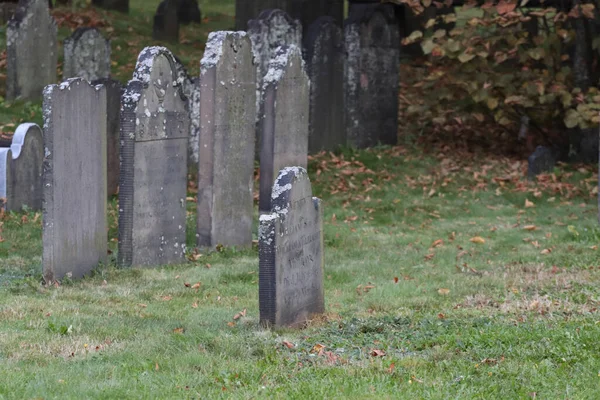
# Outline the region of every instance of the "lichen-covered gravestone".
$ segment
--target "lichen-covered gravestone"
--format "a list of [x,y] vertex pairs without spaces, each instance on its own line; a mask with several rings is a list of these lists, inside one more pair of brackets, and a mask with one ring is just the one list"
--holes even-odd
[[244,32],[221,32],[210,33],[201,66],[200,118],[201,124],[199,154],[199,173],[197,217],[198,246],[211,247],[220,244],[227,246],[252,246],[253,195],[252,191],[253,185],[255,150],[256,95],[256,67],[253,60],[252,43]]
[[200,88],[199,77],[193,77],[189,75],[182,62],[175,56],[177,75],[185,97],[187,98],[191,121],[188,146],[188,172],[195,177],[198,169],[198,154],[199,150],[198,146],[200,127]]
[[257,69],[257,85],[259,89],[262,85],[263,78],[267,72],[269,63],[275,56],[278,48],[281,46],[287,46],[294,45],[301,49],[302,43],[302,27],[299,21],[292,19],[288,14],[283,11],[278,9],[266,10],[261,13],[256,20],[250,20],[248,23],[248,34],[252,42],[254,54],[258,64]]
[[107,251],[106,126],[106,89],[102,86],[94,86],[79,77],[56,85],[50,85],[44,91],[44,102],[43,106],[44,122],[43,203],[43,271],[45,280],[48,284],[70,273],[72,277],[80,277],[90,272],[106,259]]
[[177,42],[179,41],[179,29],[178,6],[178,0],[163,0],[158,7],[154,17],[153,32],[153,39],[166,41]]
[[309,152],[313,153],[323,150],[333,150],[346,144],[346,136],[344,116],[345,111],[344,104],[344,79],[343,81],[345,55],[342,31],[332,17],[321,17],[310,26],[304,40],[304,45],[308,74],[311,82],[310,91],[310,113]]
[[19,99],[28,100],[36,100],[41,98],[45,86],[57,82],[57,29],[56,24],[49,11],[47,0],[20,0],[16,11],[8,24],[6,33],[7,55],[6,99],[11,100]]
[[73,34],[64,41],[64,55],[63,78],[80,77],[90,81],[106,78],[110,77],[110,64],[111,48],[110,41],[104,37],[98,29],[87,27],[82,27],[75,30]]
[[[0,149],[3,155],[0,164],[0,198],[5,198],[5,210],[19,211],[26,207],[32,210],[42,210],[42,166],[44,154],[44,148],[42,131],[38,125],[31,123],[20,124],[13,136],[10,148]],[[10,149],[11,157],[5,156]]]
[[121,99],[123,88],[122,84],[118,81],[111,79],[99,79],[92,82],[93,85],[103,85],[106,89],[107,111],[107,192],[109,197],[117,193],[119,184],[120,166],[120,146],[119,142],[120,138],[120,121]]
[[298,167],[288,167],[281,171],[273,187],[273,204],[271,213],[261,215],[259,229],[259,286],[260,320],[263,325],[272,326],[300,326],[314,315],[324,312],[323,266],[323,214],[320,200],[312,196],[311,184],[305,169]]
[[392,5],[381,5],[376,7],[358,8],[356,13],[351,14],[345,23],[345,46],[347,54],[345,73],[345,94],[346,120],[348,143],[356,147],[361,148],[375,145],[379,142],[392,145],[397,143],[398,127],[398,106],[399,84],[400,40],[398,26]]
[[127,85],[122,100],[121,141],[121,173],[119,195],[119,263],[123,266],[145,266],[178,263],[184,262],[186,234],[187,151],[190,120],[187,102],[177,75],[174,57],[170,51],[163,47],[149,47],[140,52],[133,78]]
[[285,167],[290,166],[307,167],[309,104],[309,80],[306,74],[300,50],[295,46],[280,48],[269,65],[269,69],[264,81],[261,104],[262,108],[262,117],[260,121],[260,178],[259,211],[267,211],[271,209],[271,189],[278,172]]

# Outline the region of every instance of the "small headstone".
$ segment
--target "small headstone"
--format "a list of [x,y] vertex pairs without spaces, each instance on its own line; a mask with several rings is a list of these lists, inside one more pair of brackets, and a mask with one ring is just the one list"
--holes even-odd
[[129,0],[92,0],[93,5],[98,7],[110,10],[120,11],[121,12],[128,13],[129,9]]
[[[5,189],[0,191],[0,197],[5,199],[5,209],[11,211],[20,211],[25,208],[32,210],[42,210],[42,166],[44,154],[44,149],[42,131],[37,124],[25,123],[18,126],[9,148],[0,149],[3,153],[2,159],[0,163],[0,186]],[[6,156],[8,149],[11,156]]]
[[333,18],[329,17],[321,17],[310,26],[304,40],[304,45],[308,74],[311,82],[310,91],[310,115],[309,152],[313,153],[323,150],[333,150],[338,147],[346,144],[344,96],[344,83],[343,79],[345,55],[342,31]]
[[153,34],[153,39],[158,40],[175,42],[179,42],[179,29],[178,6],[178,0],[163,0],[158,7],[154,17]]
[[6,99],[11,100],[19,99],[28,100],[36,100],[41,98],[45,86],[57,81],[57,29],[56,24],[49,11],[47,0],[20,0],[17,10],[9,22],[6,35],[7,51]]
[[400,44],[399,32],[393,5],[384,4],[366,8],[356,8],[356,12],[348,17],[345,24],[345,44],[347,55],[345,74],[345,97],[347,135],[349,144],[361,148],[375,145],[379,142],[392,145],[397,143],[398,127],[398,111]]
[[259,298],[260,320],[263,325],[280,327],[285,326],[297,327],[301,326],[314,315],[324,312],[323,266],[323,213],[320,200],[312,196],[311,184],[305,169],[297,167],[288,167],[281,171],[273,187],[273,204],[271,213],[261,215],[259,229]]
[[45,281],[49,283],[69,274],[76,279],[90,272],[106,259],[107,251],[106,130],[106,89],[101,86],[94,87],[81,78],[74,78],[57,85],[50,85],[44,91],[44,150],[43,175],[43,270]]
[[121,143],[121,169],[119,193],[119,263],[123,266],[146,266],[179,263],[185,261],[186,233],[186,205],[188,137],[190,129],[190,118],[186,99],[177,75],[176,62],[171,52],[163,47],[147,47],[139,54],[133,78],[128,84],[122,98]]
[[107,111],[107,194],[110,197],[118,192],[120,169],[120,146],[119,142],[120,136],[120,121],[121,97],[123,90],[122,84],[118,81],[111,79],[99,79],[92,82],[93,85],[103,85],[106,89]]
[[111,48],[110,41],[104,37],[97,28],[83,27],[75,30],[73,34],[64,41],[64,54],[63,79],[67,79],[73,77],[81,77],[91,82],[98,79],[108,78],[110,76],[111,62],[110,58],[111,54]]
[[213,247],[217,245],[250,247],[252,242],[253,202],[253,185],[255,150],[256,94],[256,67],[253,61],[252,44],[245,32],[221,32],[210,33],[201,64],[200,118],[201,124],[199,154],[200,155],[197,213],[198,245],[202,247]]
[[248,34],[252,42],[254,54],[258,64],[257,69],[257,84],[260,89],[262,85],[263,78],[267,72],[269,63],[275,56],[277,49],[282,46],[287,46],[294,45],[301,49],[302,45],[302,27],[299,21],[292,19],[288,14],[281,10],[275,9],[263,11],[256,20],[252,20],[248,22]]
[[179,4],[178,13],[178,18],[180,23],[185,25],[191,23],[201,23],[202,17],[201,11],[198,5],[198,0],[180,0]]
[[306,168],[307,164],[308,139],[309,97],[309,80],[306,74],[300,50],[295,46],[279,48],[274,58],[269,65],[268,73],[265,77],[261,100],[262,114],[260,121],[260,169],[259,210],[265,212],[271,210],[271,191],[277,172],[288,166],[298,166]]
[[556,158],[554,152],[550,148],[543,146],[538,146],[534,152],[528,158],[528,178],[532,179],[536,176],[543,173],[552,171],[556,164]]

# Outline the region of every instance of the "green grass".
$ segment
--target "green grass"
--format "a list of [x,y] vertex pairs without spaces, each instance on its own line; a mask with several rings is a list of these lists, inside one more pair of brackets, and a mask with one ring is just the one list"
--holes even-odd
[[[535,182],[526,182],[523,162],[488,154],[476,155],[456,150],[427,151],[407,141],[404,146],[318,155],[311,159],[309,169],[315,194],[324,200],[326,314],[301,330],[264,330],[258,323],[258,250],[211,252],[183,265],[150,269],[117,269],[112,259],[84,280],[48,287],[41,285],[41,220],[40,213],[4,214],[0,221],[0,398],[8,398],[378,398],[508,398],[599,398],[600,357],[598,353],[600,284],[600,231],[597,220],[597,174],[590,168],[562,166]],[[116,13],[96,13],[112,25],[114,75],[126,82],[141,47],[152,44],[150,19],[156,5],[142,0],[133,0],[130,19]],[[182,30],[186,43],[170,47],[192,69],[197,67],[208,30],[232,25],[232,2],[201,1],[208,24]],[[7,129],[22,118],[39,120],[39,104],[0,103],[0,122]],[[117,202],[109,203],[110,249],[116,252]],[[188,247],[194,247],[194,202],[189,202]],[[188,287],[201,282],[199,290]]]

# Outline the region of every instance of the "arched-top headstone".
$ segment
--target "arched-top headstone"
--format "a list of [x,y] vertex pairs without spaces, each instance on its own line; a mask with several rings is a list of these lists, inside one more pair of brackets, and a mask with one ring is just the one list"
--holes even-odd
[[154,16],[153,31],[153,39],[175,42],[179,42],[179,18],[178,14],[179,0],[162,0],[159,4],[156,12]]
[[323,213],[320,200],[312,196],[311,184],[305,169],[298,167],[289,167],[280,171],[272,189],[272,206],[270,213],[261,215],[259,229],[259,303],[261,324],[269,326],[300,326],[315,314],[324,313],[323,266],[323,231],[322,227]]
[[310,115],[309,152],[313,153],[323,150],[333,150],[346,144],[344,93],[344,74],[345,54],[342,30],[332,17],[320,17],[309,28],[304,40],[305,57],[307,69],[311,84],[310,97]]
[[75,30],[71,36],[64,40],[64,56],[63,79],[74,77],[81,77],[91,82],[98,79],[109,78],[111,65],[110,66],[111,48],[110,41],[104,37],[98,29],[90,27],[83,27]]
[[310,85],[301,54],[300,49],[295,46],[279,48],[270,64],[264,80],[261,103],[262,111],[260,122],[260,179],[259,210],[264,212],[270,210],[271,204],[271,189],[277,173],[282,169],[289,166],[307,167],[308,147],[309,97]]
[[147,47],[139,54],[133,78],[128,84],[122,99],[121,146],[121,168],[119,208],[119,263],[124,266],[141,266],[170,264],[184,262],[186,239],[187,152],[190,118],[186,98],[178,78],[175,59],[170,51],[163,47]]
[[57,81],[57,26],[49,11],[47,0],[20,0],[16,11],[8,24],[6,36],[7,52],[7,87],[6,96],[8,100],[20,99],[27,100],[33,100],[41,98],[45,86]]
[[200,112],[201,116],[200,155],[197,214],[198,245],[204,247],[213,247],[218,245],[250,247],[252,242],[253,202],[253,187],[255,147],[256,95],[256,66],[253,61],[252,44],[245,32],[214,32],[210,34],[201,64],[201,93]]
[[302,45],[302,27],[300,22],[291,18],[286,12],[276,9],[263,11],[255,20],[248,21],[248,34],[252,42],[254,54],[258,64],[257,73],[257,85],[262,85],[263,76],[267,73],[269,63],[275,56],[278,47],[294,45],[301,49]]
[[356,8],[356,12],[351,13],[345,24],[345,44],[347,55],[345,74],[346,86],[346,124],[349,143],[357,147],[366,147],[374,145],[380,141],[385,144],[396,144],[398,132],[398,103],[399,83],[400,39],[398,26],[392,6],[381,5],[367,8]]
[[198,76],[191,76],[187,71],[181,60],[174,56],[176,63],[176,67],[178,79],[181,84],[183,92],[187,99],[191,120],[188,151],[188,171],[193,175],[197,172],[198,166],[198,146],[200,126],[200,117],[199,113],[200,101],[200,81]]

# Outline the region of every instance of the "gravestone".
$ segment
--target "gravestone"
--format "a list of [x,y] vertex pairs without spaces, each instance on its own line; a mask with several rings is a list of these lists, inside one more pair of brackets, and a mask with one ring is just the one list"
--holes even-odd
[[[3,154],[0,163],[0,188],[0,197],[5,199],[5,209],[9,211],[20,211],[25,208],[36,210],[42,210],[42,166],[44,154],[44,149],[42,131],[37,124],[30,123],[20,124],[13,136],[10,148],[0,149]],[[6,153],[10,153],[10,158]]]
[[120,146],[119,142],[120,136],[120,121],[121,97],[123,90],[122,84],[118,81],[111,79],[99,79],[92,82],[93,85],[102,85],[106,88],[107,112],[107,194],[110,197],[118,192],[120,169]]
[[158,7],[154,17],[153,34],[153,39],[158,40],[175,42],[179,42],[179,29],[178,6],[178,0],[163,0]]
[[139,54],[133,78],[128,84],[122,98],[121,141],[121,169],[119,195],[119,263],[123,266],[144,266],[182,263],[185,259],[186,229],[187,151],[190,120],[187,102],[177,75],[176,62],[171,52],[163,47],[147,47]]
[[50,283],[70,273],[74,277],[80,277],[90,272],[106,259],[107,250],[106,127],[106,89],[101,86],[93,86],[81,78],[74,78],[57,85],[49,85],[44,91],[43,115],[44,119],[43,203],[43,270],[45,282]]
[[192,176],[196,176],[198,168],[198,154],[199,150],[198,146],[200,127],[200,88],[199,77],[191,77],[187,72],[182,62],[175,56],[177,75],[183,91],[188,103],[188,107],[190,114],[191,121],[189,137],[188,156],[188,171]]
[[380,142],[393,145],[397,143],[398,125],[399,65],[400,51],[400,41],[397,23],[392,5],[381,5],[376,7],[364,8],[356,8],[356,12],[350,14],[345,24],[345,46],[347,54],[345,73],[345,97],[347,135],[349,144],[359,148],[373,146]]
[[310,83],[310,109],[309,152],[313,153],[323,150],[332,150],[346,144],[344,113],[344,82],[343,78],[345,55],[342,31],[333,18],[329,17],[321,17],[310,26],[304,40],[305,56]]
[[324,312],[323,266],[323,213],[320,200],[312,196],[311,184],[305,169],[298,167],[289,167],[282,170],[273,186],[273,204],[271,213],[261,215],[259,229],[259,298],[260,320],[263,325],[280,327],[285,326],[300,327],[314,315]]
[[277,49],[281,46],[287,46],[294,45],[301,49],[302,43],[302,27],[299,21],[293,19],[286,13],[281,10],[275,9],[263,11],[256,20],[252,20],[248,22],[248,34],[252,42],[254,54],[258,64],[257,69],[257,82],[258,88],[262,87],[263,78],[267,72],[269,63],[275,56]]
[[534,152],[528,158],[528,178],[531,179],[540,174],[547,172],[551,172],[554,168],[557,162],[556,157],[554,153],[550,148],[543,146],[538,146]]
[[250,247],[252,242],[253,202],[253,185],[255,150],[256,94],[256,67],[253,60],[252,44],[245,32],[221,32],[210,33],[201,64],[200,118],[201,124],[199,154],[200,159],[198,188],[197,219],[198,247],[213,247],[217,245]]
[[83,27],[75,30],[71,36],[64,40],[64,52],[63,79],[67,79],[73,77],[81,77],[91,82],[98,79],[107,78],[110,76],[111,61],[111,48],[110,41],[104,37],[97,28]]
[[110,10],[120,11],[121,12],[128,13],[129,9],[129,0],[92,0],[93,5],[98,7]]
[[0,23],[3,25],[7,23],[12,17],[16,11],[17,5],[16,3],[0,3]]
[[196,23],[201,23],[202,17],[201,11],[198,5],[198,0],[179,0],[178,14],[178,18],[180,23],[185,25],[193,22]]
[[300,50],[295,46],[280,48],[271,62],[264,83],[261,102],[260,136],[260,171],[259,210],[265,212],[271,210],[271,189],[277,173],[282,169],[288,166],[298,166],[306,168],[307,164],[308,139],[309,97],[309,80],[306,74]]
[[46,85],[54,83],[57,79],[57,29],[56,24],[49,11],[47,0],[20,0],[16,12],[8,23],[6,36],[7,54],[6,99],[11,100],[19,99],[26,100],[36,100],[42,97],[42,93]]

